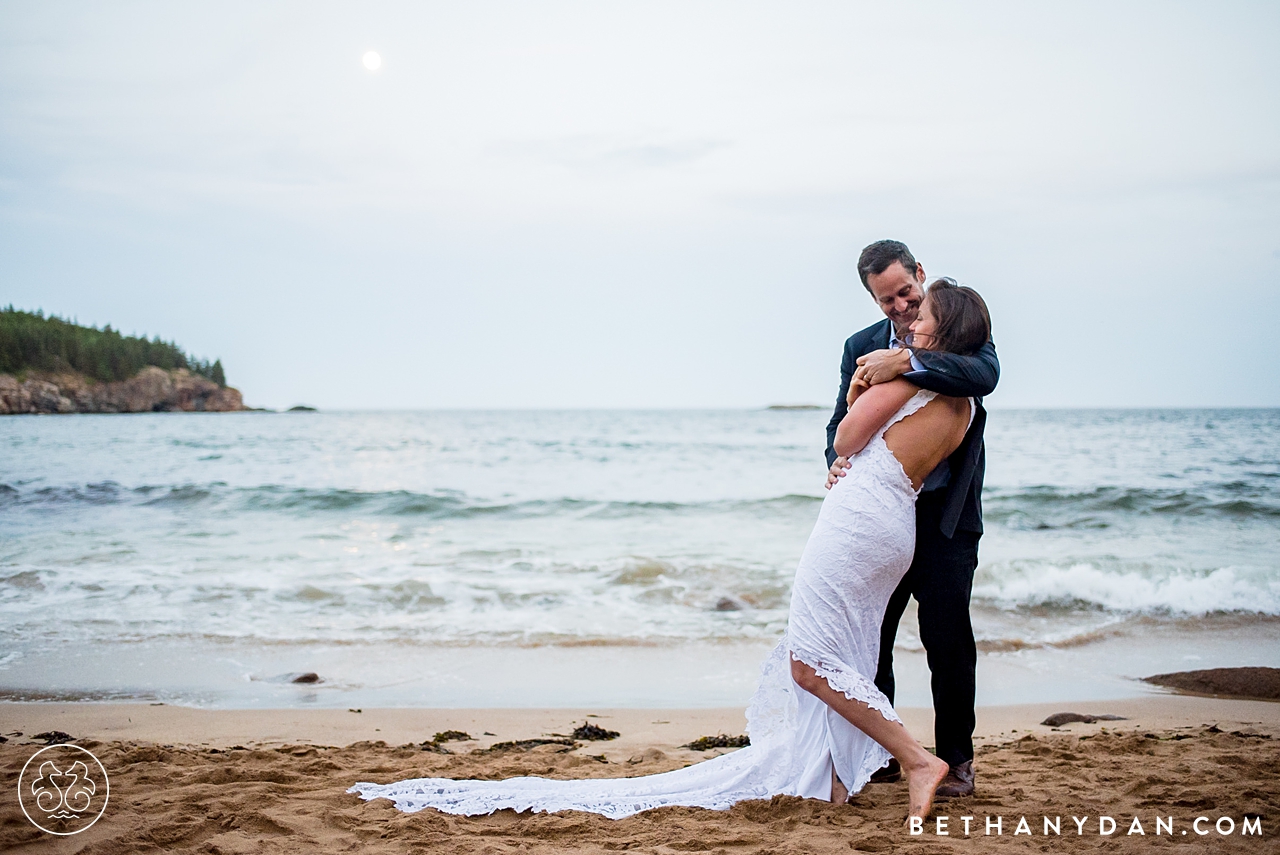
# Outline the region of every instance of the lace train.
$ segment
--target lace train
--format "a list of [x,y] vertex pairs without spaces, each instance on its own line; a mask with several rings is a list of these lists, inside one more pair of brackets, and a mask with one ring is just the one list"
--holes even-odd
[[794,721],[794,700],[785,645],[780,643],[763,664],[761,683],[748,712],[751,746],[676,771],[634,778],[567,780],[526,777],[489,781],[420,778],[383,785],[359,782],[349,790],[365,799],[388,798],[402,811],[413,812],[429,807],[451,814],[466,815],[488,814],[501,809],[544,812],[579,809],[617,819],[658,807],[678,805],[725,809],[742,800],[764,798],[785,790],[795,758],[788,752],[786,721]]

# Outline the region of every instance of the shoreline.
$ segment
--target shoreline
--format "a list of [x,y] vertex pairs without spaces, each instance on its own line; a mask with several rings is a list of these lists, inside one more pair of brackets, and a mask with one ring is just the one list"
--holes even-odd
[[[437,709],[570,708],[649,708],[688,709],[745,708],[758,682],[760,668],[774,641],[689,642],[643,646],[609,645],[514,647],[479,645],[457,647],[382,643],[261,643],[191,639],[169,639],[88,644],[59,642],[14,646],[0,668],[0,702],[161,702],[212,709],[409,708]],[[1162,696],[1165,691],[1142,680],[1148,676],[1192,669],[1271,665],[1280,660],[1280,639],[1270,622],[1210,627],[1191,634],[1182,626],[1144,626],[1101,638],[1087,645],[980,652],[976,703],[981,707],[1047,702],[1070,705]],[[895,650],[898,704],[907,708],[931,705],[930,677],[925,654],[908,630]],[[319,682],[296,684],[291,679],[308,671],[318,674]],[[914,631],[914,614],[903,620]]]

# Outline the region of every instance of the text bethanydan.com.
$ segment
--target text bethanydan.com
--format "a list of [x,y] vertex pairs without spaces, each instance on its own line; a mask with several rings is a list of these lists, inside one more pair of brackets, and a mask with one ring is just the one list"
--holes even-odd
[[[1124,819],[1109,816],[1087,817],[1043,816],[1039,817],[969,816],[937,816],[930,819],[911,817],[908,828],[912,836],[926,835],[963,837],[1019,835],[1036,836],[1098,835],[1183,836],[1233,835],[1262,836],[1261,815],[1245,814],[1239,821],[1229,816],[1212,817],[1204,816],[1176,821],[1173,816],[1134,817],[1126,824]],[[1035,827],[1038,818],[1040,827]]]

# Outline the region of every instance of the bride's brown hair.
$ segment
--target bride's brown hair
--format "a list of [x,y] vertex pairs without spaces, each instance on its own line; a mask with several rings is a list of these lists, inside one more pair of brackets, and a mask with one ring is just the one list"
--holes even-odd
[[932,336],[931,349],[966,355],[974,354],[991,339],[991,322],[987,307],[981,296],[971,288],[959,285],[952,279],[944,277],[936,280],[928,286],[925,299],[936,322],[936,329]]

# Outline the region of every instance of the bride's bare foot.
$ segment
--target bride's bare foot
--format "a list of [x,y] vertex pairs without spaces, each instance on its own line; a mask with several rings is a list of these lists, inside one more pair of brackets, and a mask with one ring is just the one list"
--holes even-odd
[[832,781],[831,804],[844,804],[848,802],[849,796],[848,790],[838,778],[833,768],[832,775]]
[[926,752],[919,761],[910,765],[903,763],[902,768],[908,783],[910,808],[908,820],[912,817],[926,817],[931,810],[936,790],[951,769],[944,760]]

